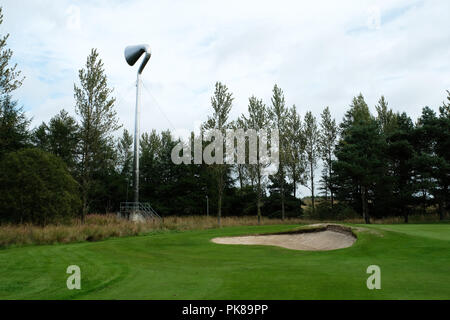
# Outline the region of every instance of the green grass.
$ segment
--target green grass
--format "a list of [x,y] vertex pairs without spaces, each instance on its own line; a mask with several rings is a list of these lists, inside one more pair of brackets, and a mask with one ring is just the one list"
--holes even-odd
[[[143,236],[113,239],[99,242],[19,247],[0,250],[0,299],[450,299],[450,224],[425,224],[419,225],[370,225],[378,232],[357,232],[358,240],[353,247],[329,252],[305,252],[267,246],[218,245],[209,241],[213,237],[288,230],[298,226],[269,226],[233,227],[198,231],[162,232]],[[66,287],[66,267],[73,264],[81,266],[82,289],[70,291]],[[382,290],[368,290],[366,286],[366,268],[373,264],[381,266]]]

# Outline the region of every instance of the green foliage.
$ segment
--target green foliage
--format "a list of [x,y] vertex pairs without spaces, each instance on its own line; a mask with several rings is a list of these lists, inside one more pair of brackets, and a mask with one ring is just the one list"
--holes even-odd
[[[269,196],[265,197],[263,201],[265,204],[263,208],[263,212],[265,216],[272,218],[279,218],[283,219],[287,217],[301,217],[303,213],[302,207],[301,206],[305,204],[299,199],[293,196],[294,185],[285,180],[283,184],[280,181],[279,171],[273,175],[269,175],[269,183],[267,187],[269,192]],[[284,214],[279,204],[282,200],[282,194],[283,190],[285,192],[284,199]]]
[[[274,85],[269,106],[253,95],[249,100],[248,113],[233,121],[230,117],[234,97],[225,84],[217,81],[211,101],[212,113],[201,127],[202,134],[208,129],[216,129],[225,134],[226,129],[277,129],[279,133],[279,171],[269,177],[265,176],[266,164],[236,165],[172,164],[171,150],[179,141],[173,137],[170,131],[144,133],[141,138],[140,162],[141,200],[150,202],[163,215],[189,215],[205,213],[205,195],[210,199],[210,212],[217,212],[219,223],[222,212],[227,215],[257,214],[260,221],[261,216],[297,216],[302,214],[297,194],[297,185],[302,184],[310,187],[313,210],[311,214],[320,218],[333,217],[345,217],[355,212],[364,216],[369,223],[371,215],[376,218],[391,215],[403,216],[407,222],[409,215],[421,207],[422,214],[436,208],[442,220],[450,208],[450,90],[438,114],[427,106],[415,125],[406,114],[394,113],[383,95],[376,106],[376,117],[372,116],[362,94],[355,96],[339,127],[327,107],[322,111],[320,126],[310,110],[302,121],[295,105],[287,108],[284,93],[279,86]],[[132,154],[133,136],[125,129],[121,138],[115,139],[114,132],[120,128],[116,112],[113,91],[109,86],[103,63],[96,49],[91,50],[84,67],[79,72],[79,83],[74,85],[76,119],[63,110],[57,115],[35,128],[31,134],[28,128],[30,121],[12,98],[12,92],[21,86],[23,79],[16,65],[10,64],[13,52],[6,47],[8,35],[0,36],[0,157],[11,162],[20,154],[15,152],[29,146],[31,142],[37,147],[55,156],[40,155],[52,164],[56,158],[63,162],[80,186],[82,201],[82,218],[89,212],[117,212],[120,201],[131,200],[132,172],[133,159]],[[42,201],[38,198],[28,209],[20,202],[20,215],[2,214],[3,221],[31,221],[46,224],[58,215],[55,210],[38,211]],[[39,166],[42,162],[33,165],[27,160],[28,175],[20,179],[44,176],[30,184],[33,188],[40,188],[46,192],[45,199],[59,190],[45,184],[53,181],[47,176],[48,172]],[[321,188],[326,194],[315,213],[315,172],[321,158],[323,162]],[[4,188],[14,182],[5,179],[11,173],[3,167]],[[74,190],[68,197],[78,197],[78,190]],[[32,212],[44,212],[42,216],[34,216]],[[69,209],[62,205],[64,217]],[[4,18],[0,7],[0,25]],[[334,207],[334,196],[339,200]]]
[[28,222],[43,225],[75,216],[79,212],[80,204],[78,185],[67,170],[62,160],[55,156],[38,149],[25,149],[20,151],[9,153],[0,161],[0,209],[0,221],[6,222],[23,223]]
[[350,206],[344,202],[340,202],[331,206],[331,202],[327,201],[325,197],[322,201],[318,201],[314,211],[308,206],[304,211],[304,217],[307,219],[318,220],[337,221],[341,221],[355,219],[357,219],[361,216]]
[[303,129],[303,125],[299,114],[295,105],[293,105],[289,110],[289,115],[287,121],[287,136],[285,148],[288,172],[288,176],[293,185],[293,196],[297,197],[297,184],[305,184],[307,177],[305,177],[306,165],[305,157],[306,139]]
[[209,116],[207,121],[203,128],[208,129],[214,129],[223,130],[228,128],[228,118],[232,107],[232,103],[234,99],[231,92],[228,92],[228,89],[226,85],[220,82],[216,82],[214,95],[211,98],[211,104],[214,112],[212,116]]
[[324,165],[322,179],[322,188],[325,192],[326,197],[330,194],[331,203],[331,207],[333,206],[334,198],[334,191],[332,178],[333,168],[332,163],[334,155],[336,142],[338,135],[338,127],[335,120],[332,119],[329,107],[326,107],[321,115],[320,131],[319,144],[320,151]]
[[72,172],[75,172],[78,145],[80,132],[75,119],[68,114],[65,110],[61,110],[59,114],[50,119],[49,124],[43,123],[40,126],[34,130],[32,138],[36,146],[61,158]]
[[358,96],[353,98],[352,103],[349,110],[345,114],[344,118],[340,125],[341,134],[345,134],[345,131],[349,128],[354,124],[359,123],[364,123],[369,121],[372,117],[370,113],[369,108],[367,104],[364,99],[363,95],[360,93]]
[[334,171],[334,178],[339,186],[338,195],[341,200],[350,201],[356,210],[362,212],[367,223],[370,223],[369,207],[369,203],[374,201],[373,195],[377,186],[383,185],[383,181],[385,170],[386,142],[380,131],[378,123],[372,118],[361,95],[354,99],[352,110],[347,113],[343,123],[345,123],[340,140],[336,149],[336,161],[333,162]]
[[[213,115],[208,117],[208,119],[202,127],[203,130],[209,130],[213,129],[218,130],[225,136],[225,130],[229,128],[230,124],[228,120],[232,105],[233,100],[232,93],[228,91],[228,87],[220,82],[216,82],[214,95],[211,98],[211,104],[213,108]],[[211,164],[209,168],[216,182],[217,190],[217,208],[218,222],[220,226],[220,220],[222,213],[222,205],[223,195],[228,179],[228,172],[230,171],[230,167],[225,164]]]
[[396,123],[395,120],[396,120],[395,115],[392,110],[388,109],[388,103],[383,95],[381,97],[376,107],[377,115],[377,122],[378,120],[380,126],[383,133],[389,133],[390,131],[394,129]]
[[[7,42],[8,37],[9,39],[9,33],[4,36],[0,36],[0,97],[7,95],[18,88],[22,85],[24,79],[21,75],[20,71],[16,70],[17,64],[10,66],[10,60],[14,52],[10,49],[6,48]],[[3,18],[2,7],[0,7],[0,25],[2,24]]]
[[[279,205],[282,196],[278,193],[270,193],[270,195],[263,200],[265,204],[263,208],[263,214],[268,217],[272,219],[276,218],[283,219],[281,209]],[[284,218],[298,218],[303,217],[302,201],[299,199],[294,197],[292,194],[286,193],[285,198],[285,209]]]
[[[261,130],[266,130],[270,125],[269,112],[266,106],[261,99],[257,99],[254,95],[249,99],[248,110],[248,117],[242,114],[242,124],[245,129],[251,129],[257,132]],[[259,223],[261,220],[261,208],[263,205],[262,200],[267,181],[267,178],[262,171],[270,164],[261,164],[260,159],[259,148],[257,154],[256,164],[249,164],[247,167],[252,180],[254,183],[254,191],[256,195],[256,209]]]
[[132,171],[133,159],[133,152],[132,148],[133,144],[133,139],[132,135],[127,131],[129,130],[124,129],[122,137],[119,140],[117,144],[118,162],[119,167],[118,169],[120,173],[124,175],[131,180]]
[[305,145],[306,165],[307,175],[309,182],[309,188],[311,192],[312,206],[313,212],[315,208],[315,171],[317,167],[317,162],[320,156],[320,132],[318,127],[316,119],[310,111],[306,113],[304,123],[304,128],[303,130],[306,144]]
[[390,173],[392,177],[392,183],[391,194],[384,197],[385,208],[390,210],[394,214],[404,216],[406,223],[410,212],[410,207],[413,202],[413,195],[416,190],[415,182],[413,179],[414,173],[413,166],[415,154],[413,143],[414,126],[410,118],[404,113],[400,114],[395,114],[392,122],[396,124],[390,129],[388,134],[386,134],[388,163]]
[[337,159],[333,164],[334,168],[333,178],[337,188],[339,200],[350,204],[355,210],[368,216],[369,208],[375,217],[394,216],[404,216],[404,222],[408,222],[408,216],[421,210],[421,214],[426,214],[429,207],[437,207],[441,221],[449,207],[450,163],[449,159],[450,135],[450,124],[448,116],[448,106],[445,102],[440,109],[439,117],[430,107],[423,108],[422,114],[415,125],[405,113],[395,114],[387,108],[387,102],[383,96],[376,107],[378,115],[376,119],[371,116],[361,95],[355,98],[341,125],[341,139],[335,152]]
[[287,151],[288,139],[287,124],[289,113],[289,111],[286,107],[284,93],[282,89],[275,84],[272,92],[271,105],[269,109],[269,115],[271,122],[271,126],[279,131],[279,161],[278,172],[272,177],[278,180],[277,184],[280,186],[281,208],[281,216],[283,220],[285,217],[285,199],[286,195],[285,186],[284,186],[287,174],[287,160],[288,156]]
[[74,84],[74,95],[76,103],[75,108],[76,112],[80,118],[79,152],[81,160],[78,164],[79,173],[82,191],[83,211],[83,218],[89,210],[89,206],[93,205],[93,201],[103,194],[108,195],[107,185],[102,183],[102,178],[111,179],[110,173],[115,165],[115,158],[114,143],[112,133],[120,128],[115,109],[115,98],[111,97],[113,91],[108,86],[103,64],[96,49],[92,49],[90,54],[87,58],[86,65],[84,69],[79,70],[80,87]]
[[10,95],[8,94],[0,97],[0,159],[5,153],[19,150],[19,149],[26,147],[29,143],[29,135],[28,128],[30,121],[25,115],[22,109],[17,107],[17,102],[12,100]]
[[[208,193],[208,190],[217,190],[216,181],[210,175],[210,171],[205,164],[195,165],[175,165],[171,159],[171,154],[172,148],[180,141],[174,139],[169,130],[163,132],[159,134],[153,130],[151,134],[143,133],[140,145],[141,147],[140,172],[141,194],[142,201],[150,201],[157,212],[164,216],[173,215],[187,215],[202,214],[206,213],[206,201],[205,197]],[[213,208],[211,205],[210,209],[211,213]]]
[[[17,107],[17,102],[12,99],[11,93],[22,85],[24,78],[21,76],[21,72],[17,70],[17,64],[11,66],[10,61],[14,52],[6,46],[9,33],[4,36],[0,36],[0,158],[7,152],[15,151],[28,145],[29,141],[29,137],[28,128],[30,121],[25,115],[21,107]],[[2,8],[0,6],[0,25],[3,23],[3,17]]]
[[421,202],[425,211],[426,206],[433,203],[437,205],[441,221],[444,217],[444,212],[448,211],[450,200],[449,196],[450,174],[450,153],[449,149],[450,143],[450,121],[448,115],[448,105],[444,104],[440,109],[439,118],[435,112],[428,107],[423,108],[422,115],[418,120],[414,134],[414,140],[416,155],[414,159],[414,176],[420,196]]

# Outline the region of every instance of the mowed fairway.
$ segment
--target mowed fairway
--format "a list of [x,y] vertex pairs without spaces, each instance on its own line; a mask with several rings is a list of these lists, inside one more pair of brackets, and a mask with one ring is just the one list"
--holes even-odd
[[[376,232],[357,232],[358,239],[353,247],[333,251],[307,252],[267,246],[224,245],[212,243],[210,239],[217,237],[289,230],[297,226],[237,227],[196,231],[155,233],[146,236],[114,239],[105,241],[62,245],[32,246],[0,250],[0,299],[450,299],[450,224],[414,224],[410,225],[373,225],[366,227]],[[68,290],[66,286],[66,268],[70,265],[78,265],[81,269],[81,290]],[[369,265],[378,265],[381,269],[381,290],[368,290],[366,286],[367,277],[366,270]]]

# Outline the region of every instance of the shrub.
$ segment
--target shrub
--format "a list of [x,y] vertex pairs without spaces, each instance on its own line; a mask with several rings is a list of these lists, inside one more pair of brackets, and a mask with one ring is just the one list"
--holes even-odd
[[321,201],[316,204],[314,213],[309,205],[305,211],[305,217],[315,220],[339,220],[356,219],[360,217],[351,207],[344,203],[335,203],[332,209],[329,201]]
[[[96,214],[86,215],[85,223],[81,223],[80,219],[75,218],[65,224],[50,224],[43,227],[30,224],[24,224],[18,225],[6,224],[0,225],[0,249],[11,246],[34,245],[80,242],[85,241],[98,241],[115,237],[135,236],[159,232],[217,228],[217,218],[212,216],[211,217],[201,216],[181,216],[183,217],[171,216],[164,218],[164,222],[147,220],[139,223],[119,218],[113,214],[102,215]],[[237,217],[233,216],[231,217],[223,217],[222,222],[222,227],[233,226],[242,226],[259,225],[256,216]],[[287,219],[283,221],[264,217],[261,222],[262,225],[287,224],[298,224],[304,222],[299,219]]]
[[[263,215],[272,218],[280,219],[282,217],[281,206],[281,195],[278,193],[273,193],[268,197],[264,198],[264,206],[262,207]],[[302,205],[304,204],[301,200],[296,198],[289,194],[285,194],[285,217],[290,218],[298,218],[302,217],[303,213]]]
[[67,170],[63,161],[57,157],[38,149],[23,149],[23,150],[6,154],[0,161],[0,209],[0,222],[29,223],[43,225],[64,220],[74,216],[78,213],[81,205],[79,194],[79,186]]

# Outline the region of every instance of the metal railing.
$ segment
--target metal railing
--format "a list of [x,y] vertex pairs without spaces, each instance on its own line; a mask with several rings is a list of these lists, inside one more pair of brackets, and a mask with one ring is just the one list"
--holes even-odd
[[159,216],[157,212],[153,209],[149,203],[135,202],[124,202],[120,203],[120,212],[123,217],[124,215],[128,217],[132,214],[140,214],[143,218],[148,219],[153,219],[162,220],[161,216]]

